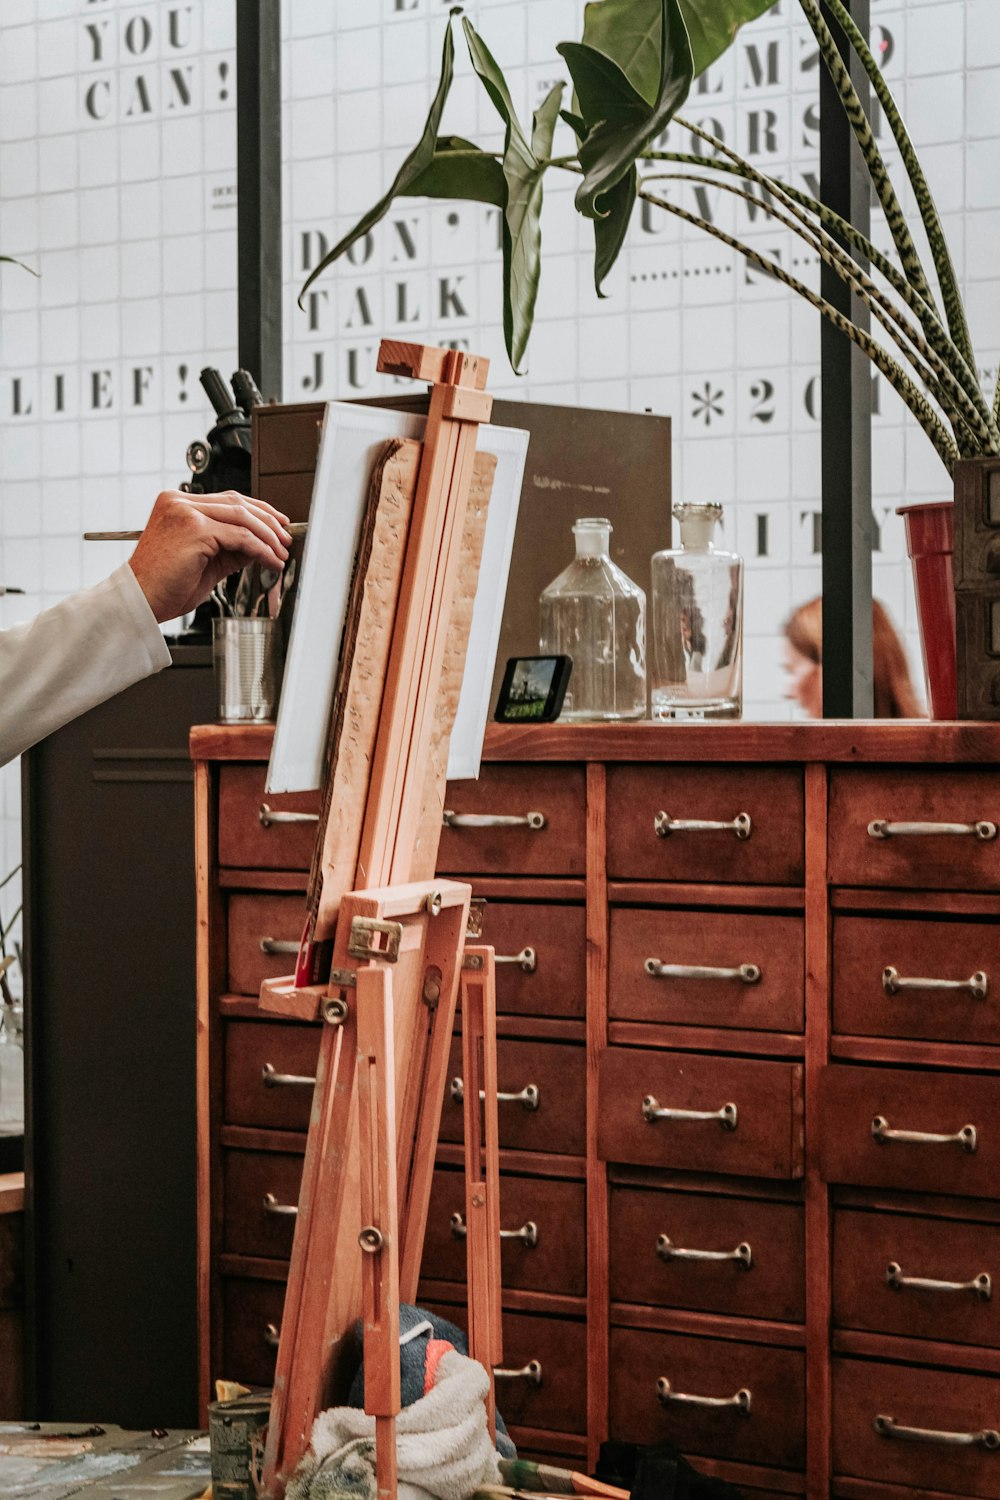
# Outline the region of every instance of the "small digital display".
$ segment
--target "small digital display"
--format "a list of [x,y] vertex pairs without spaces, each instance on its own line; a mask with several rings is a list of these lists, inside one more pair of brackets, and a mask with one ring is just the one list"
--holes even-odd
[[557,717],[561,708],[571,667],[570,657],[557,655],[525,658],[512,658],[508,661],[495,714],[496,719],[503,722],[549,722]]

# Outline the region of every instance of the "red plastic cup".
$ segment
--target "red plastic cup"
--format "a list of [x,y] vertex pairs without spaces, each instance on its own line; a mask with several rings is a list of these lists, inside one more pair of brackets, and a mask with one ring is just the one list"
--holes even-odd
[[953,720],[957,712],[956,613],[953,576],[954,504],[949,501],[901,506],[895,512],[904,517],[908,555],[911,559],[920,631],[923,665],[930,717],[935,720]]

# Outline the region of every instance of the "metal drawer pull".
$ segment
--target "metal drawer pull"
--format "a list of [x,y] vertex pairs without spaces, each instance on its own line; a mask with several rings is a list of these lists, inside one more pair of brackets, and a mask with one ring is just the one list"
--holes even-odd
[[[540,1104],[540,1087],[534,1083],[530,1083],[517,1092],[497,1092],[497,1103],[511,1103],[520,1104],[526,1111],[537,1111]],[[454,1077],[450,1085],[450,1096],[453,1102],[462,1103],[464,1099],[464,1080],[460,1077]],[[479,1090],[480,1101],[485,1099],[485,1091]]]
[[753,1396],[748,1388],[742,1388],[730,1397],[709,1397],[674,1391],[669,1380],[661,1375],[656,1384],[657,1397],[661,1405],[676,1404],[684,1404],[704,1408],[722,1409],[727,1408],[737,1409],[744,1416],[750,1416]]
[[899,836],[933,836],[938,835],[971,836],[980,841],[989,841],[997,837],[997,823],[980,819],[972,823],[894,822],[883,819],[875,819],[868,823],[867,832],[873,838],[882,839]]
[[944,1280],[914,1276],[904,1276],[899,1263],[891,1262],[886,1269],[886,1284],[894,1290],[902,1290],[908,1288],[919,1290],[962,1293],[970,1292],[983,1301],[990,1300],[992,1295],[992,1281],[990,1275],[984,1272],[967,1281]]
[[904,977],[892,966],[886,966],[882,973],[882,985],[886,995],[893,995],[902,991],[919,990],[968,991],[975,999],[986,999],[988,992],[989,982],[987,974],[983,971],[976,971],[966,980],[951,980],[923,977]]
[[535,972],[537,959],[536,950],[530,946],[525,946],[517,955],[495,955],[494,961],[495,965],[508,964],[517,964],[525,974]]
[[270,1063],[265,1063],[262,1068],[262,1081],[264,1086],[268,1088],[285,1087],[314,1087],[316,1081],[315,1076],[308,1076],[278,1073]]
[[871,1130],[872,1136],[879,1145],[894,1141],[916,1144],[958,1144],[966,1153],[976,1153],[978,1143],[976,1126],[967,1124],[955,1133],[936,1133],[889,1128],[887,1120],[878,1114],[872,1119]]
[[278,1327],[272,1323],[265,1324],[263,1335],[263,1340],[264,1344],[271,1348],[277,1349],[280,1342],[280,1331]]
[[294,811],[274,811],[265,803],[260,806],[258,816],[261,824],[265,829],[276,824],[309,823],[318,823],[320,814]]
[[547,821],[543,812],[531,811],[524,815],[468,814],[459,814],[446,809],[443,813],[443,823],[444,827],[473,829],[511,827],[525,827],[533,831],[542,830],[546,825]]
[[661,1119],[696,1121],[718,1121],[725,1130],[735,1131],[738,1123],[738,1110],[734,1103],[728,1102],[716,1111],[704,1111],[682,1108],[662,1107],[654,1096],[645,1096],[642,1103],[642,1117],[649,1124]]
[[[533,1248],[537,1246],[539,1238],[538,1226],[535,1222],[530,1220],[517,1229],[500,1229],[499,1236],[501,1240],[520,1240],[527,1248]],[[463,1239],[467,1237],[467,1227],[462,1213],[456,1211],[451,1217],[450,1226],[452,1238]]]
[[751,1245],[747,1242],[742,1242],[730,1251],[714,1251],[677,1247],[666,1234],[661,1233],[656,1240],[656,1254],[662,1261],[669,1262],[677,1260],[703,1262],[735,1262],[748,1271],[753,1265]]
[[654,817],[654,830],[658,838],[665,838],[676,832],[733,831],[740,840],[747,840],[752,834],[752,821],[750,815],[744,812],[739,813],[732,821],[721,821],[697,819],[684,819],[672,818],[666,811],[658,811]]
[[298,1205],[279,1202],[271,1192],[264,1194],[263,1203],[263,1213],[277,1217],[296,1217],[298,1213]]
[[645,972],[654,978],[667,978],[705,980],[738,980],[745,984],[756,984],[761,978],[761,969],[757,964],[744,963],[734,967],[724,967],[689,965],[663,963],[658,958],[650,957],[645,960],[644,966]]
[[263,936],[260,940],[260,949],[263,953],[273,955],[284,954],[288,955],[299,954],[300,943],[296,940],[281,940]]
[[519,1369],[509,1369],[501,1367],[494,1367],[493,1374],[495,1380],[504,1380],[525,1379],[531,1386],[538,1387],[542,1385],[542,1366],[538,1360],[533,1359]]
[[933,1444],[956,1447],[979,1447],[989,1451],[997,1451],[1000,1447],[1000,1432],[989,1429],[972,1432],[953,1432],[905,1426],[897,1423],[892,1416],[878,1415],[874,1419],[874,1430],[881,1436],[898,1440]]

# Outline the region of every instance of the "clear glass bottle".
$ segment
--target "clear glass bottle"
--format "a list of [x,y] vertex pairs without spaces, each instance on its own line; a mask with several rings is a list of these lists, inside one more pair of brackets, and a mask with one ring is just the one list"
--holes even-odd
[[675,505],[673,512],[680,526],[681,548],[659,551],[652,557],[652,633],[651,712],[654,719],[699,718],[739,718],[742,710],[742,652],[743,560],[737,554],[716,550],[711,537],[722,516],[722,506],[717,503]]
[[540,595],[540,649],[543,654],[566,654],[572,658],[572,670],[560,719],[565,720],[607,720],[643,718],[646,714],[645,593],[609,558],[611,523],[604,518],[581,518],[572,526],[577,554],[571,563]]

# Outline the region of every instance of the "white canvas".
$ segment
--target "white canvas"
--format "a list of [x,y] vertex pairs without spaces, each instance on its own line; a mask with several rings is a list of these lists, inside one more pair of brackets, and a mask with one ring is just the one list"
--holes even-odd
[[[327,407],[315,477],[312,504],[267,781],[268,793],[314,790],[320,786],[341,641],[349,599],[352,574],[373,464],[381,446],[392,437],[420,439],[426,418],[397,410],[332,402]],[[448,774],[452,780],[478,777],[483,736],[490,706],[490,693],[528,440],[527,431],[485,425],[479,429],[478,447],[497,458],[462,689],[449,755]]]

